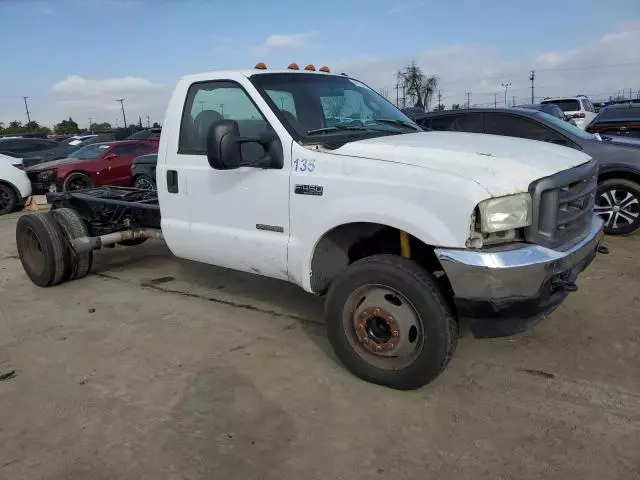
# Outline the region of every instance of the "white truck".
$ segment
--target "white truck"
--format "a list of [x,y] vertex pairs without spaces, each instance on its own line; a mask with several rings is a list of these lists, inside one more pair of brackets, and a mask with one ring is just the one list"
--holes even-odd
[[476,337],[507,336],[523,331],[558,306],[576,286],[576,278],[601,248],[602,223],[592,214],[598,165],[580,151],[551,144],[500,136],[422,131],[390,103],[358,80],[322,70],[269,70],[259,65],[247,71],[219,71],[184,77],[177,85],[167,110],[158,153],[157,192],[113,187],[47,195],[52,211],[22,216],[17,225],[17,248],[26,273],[36,285],[49,286],[86,275],[91,270],[92,250],[118,243],[132,246],[150,237],[163,238],[172,252],[179,257],[292,282],[315,295],[326,295],[326,326],[330,343],[345,366],[361,379],[398,389],[415,389],[433,380],[447,365],[456,347],[459,318],[467,318]]

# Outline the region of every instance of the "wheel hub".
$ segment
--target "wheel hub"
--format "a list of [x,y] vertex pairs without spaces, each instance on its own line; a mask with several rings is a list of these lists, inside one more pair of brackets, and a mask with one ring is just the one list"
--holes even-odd
[[356,334],[360,342],[365,349],[375,354],[387,354],[395,350],[397,346],[397,340],[400,336],[400,326],[389,311],[383,308],[377,307],[370,307],[361,311],[357,318]]

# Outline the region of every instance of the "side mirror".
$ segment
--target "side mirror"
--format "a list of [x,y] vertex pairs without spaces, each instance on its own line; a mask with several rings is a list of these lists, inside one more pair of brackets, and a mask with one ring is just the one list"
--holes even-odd
[[238,123],[232,120],[221,120],[214,123],[209,127],[207,135],[206,147],[208,161],[211,167],[218,170],[234,169],[239,167],[242,159]]
[[[234,169],[244,166],[260,168],[272,168],[279,169],[283,168],[284,158],[282,145],[278,136],[265,134],[255,138],[240,136],[237,122],[230,120],[222,120],[212,124],[209,128],[207,136],[207,156],[210,166],[215,169],[221,170]],[[243,163],[241,146],[246,143],[257,143],[265,150],[265,155],[253,163]]]

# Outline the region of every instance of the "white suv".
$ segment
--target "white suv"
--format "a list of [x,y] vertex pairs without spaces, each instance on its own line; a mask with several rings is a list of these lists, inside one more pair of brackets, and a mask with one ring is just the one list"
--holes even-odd
[[22,159],[18,159],[4,154],[0,154],[0,215],[10,213],[22,200],[31,195],[31,184],[26,174],[23,169]]
[[578,127],[584,130],[596,116],[595,108],[589,99],[584,95],[578,95],[574,97],[552,98],[547,98],[540,103],[545,104],[556,104],[561,108],[569,120],[573,120]]

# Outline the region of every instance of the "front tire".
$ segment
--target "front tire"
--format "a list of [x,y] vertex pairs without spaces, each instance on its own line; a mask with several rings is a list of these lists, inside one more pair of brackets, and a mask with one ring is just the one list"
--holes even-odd
[[349,266],[331,285],[326,304],[326,327],[329,340],[337,356],[352,373],[366,381],[401,390],[420,388],[435,379],[450,361],[457,343],[458,325],[433,276],[414,262],[394,255],[375,255],[358,261]]
[[63,182],[62,191],[68,191],[83,190],[93,188],[93,182],[90,177],[82,173],[76,172],[68,175]]
[[0,183],[0,215],[11,213],[15,208],[18,202],[18,198],[14,189],[8,184]]
[[628,234],[634,231],[640,227],[640,185],[632,181],[624,179],[610,179],[603,182],[598,185],[594,210],[604,221],[604,233],[611,235],[619,235]]

